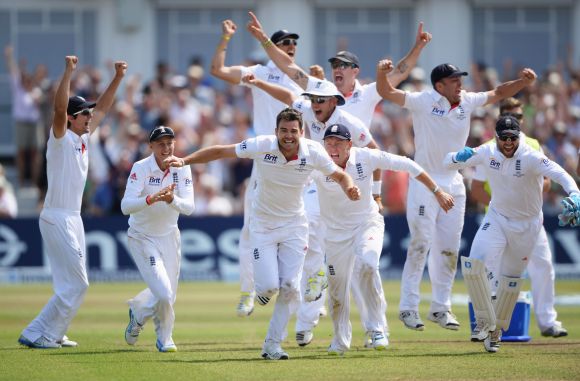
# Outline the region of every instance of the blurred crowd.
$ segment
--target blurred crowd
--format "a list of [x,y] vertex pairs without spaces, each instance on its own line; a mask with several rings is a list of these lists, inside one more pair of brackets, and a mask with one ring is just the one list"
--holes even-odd
[[[253,136],[250,88],[228,85],[208,75],[200,59],[194,58],[185,73],[175,73],[164,61],[157,64],[155,78],[144,82],[138,74],[129,75],[124,82],[113,107],[99,129],[91,137],[89,176],[83,202],[83,214],[97,216],[120,214],[120,203],[132,163],[149,154],[148,133],[157,125],[171,126],[176,131],[176,156],[184,155],[208,145],[236,143]],[[18,184],[11,185],[0,170],[0,217],[15,217],[17,208],[13,188],[38,187],[39,211],[46,189],[45,148],[52,117],[52,104],[58,78],[48,78],[46,68],[40,66],[28,73],[24,63],[17,64],[9,47],[4,50],[11,76],[13,115],[16,131]],[[580,144],[580,69],[569,64],[559,66],[541,74],[535,85],[518,95],[524,106],[524,133],[538,139],[549,157],[575,176]],[[192,166],[195,188],[196,215],[212,215],[227,216],[243,213],[243,195],[252,167],[251,161],[238,159]],[[376,109],[370,130],[378,144],[386,151],[411,157],[414,153],[413,134],[410,114],[403,109],[383,101]],[[473,64],[464,85],[469,91],[486,91],[507,80],[517,78],[517,69],[506,63],[501,79],[497,70],[482,63]],[[71,92],[94,101],[101,92],[114,71],[111,63],[109,73],[102,73],[91,67],[76,69]],[[383,199],[388,213],[404,213],[407,188],[407,174],[386,171],[383,176]],[[473,113],[468,146],[475,147],[493,138],[498,107],[485,107]],[[401,87],[409,91],[420,90],[429,85],[428,72],[417,66]],[[558,210],[562,191],[555,186],[545,196],[545,211]],[[481,211],[480,206],[468,201],[468,211]],[[469,188],[471,174],[466,170],[464,179]],[[368,78],[362,82],[372,82],[375,78]],[[245,66],[257,63],[248,61]]]

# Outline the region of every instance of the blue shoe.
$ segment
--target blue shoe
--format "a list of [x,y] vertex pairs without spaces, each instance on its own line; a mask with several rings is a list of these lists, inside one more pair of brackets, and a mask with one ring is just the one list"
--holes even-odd
[[162,345],[162,344],[159,339],[156,342],[156,346],[160,353],[161,352],[165,353],[168,352],[177,352],[177,348],[173,341],[170,343],[166,345]]
[[143,328],[143,324],[138,323],[133,313],[131,307],[129,310],[129,322],[125,331],[125,339],[128,345],[133,345],[137,342],[139,335]]
[[43,349],[56,349],[61,348],[61,345],[54,341],[49,339],[44,336],[39,337],[36,341],[33,342],[28,339],[22,335],[21,335],[18,340],[19,343],[30,348]]

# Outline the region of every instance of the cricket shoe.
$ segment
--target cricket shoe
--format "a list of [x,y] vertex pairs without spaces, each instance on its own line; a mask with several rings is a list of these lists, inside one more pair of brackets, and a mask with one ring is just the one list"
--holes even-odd
[[488,335],[485,339],[484,342],[484,346],[487,352],[494,353],[498,351],[500,346],[501,338],[501,329],[498,328],[493,331],[490,331]]
[[542,336],[546,337],[550,337],[557,338],[567,336],[568,334],[567,330],[564,328],[560,322],[556,321],[554,325],[551,327],[541,332]]
[[489,332],[495,330],[495,326],[493,326],[482,319],[477,319],[476,321],[476,325],[471,333],[471,341],[474,342],[481,342],[485,340],[489,334]]
[[246,317],[252,314],[254,307],[254,300],[255,294],[252,292],[242,292],[239,303],[237,307],[237,317]]
[[131,307],[129,310],[129,322],[125,331],[125,339],[128,345],[134,345],[137,341],[140,333],[143,329],[143,324],[138,323],[133,313]]
[[401,311],[399,315],[399,319],[403,322],[406,327],[413,330],[422,331],[424,330],[424,324],[421,319],[417,311],[408,310],[404,311]]
[[289,359],[289,355],[282,349],[279,343],[271,342],[265,342],[262,351],[262,357],[267,360],[285,360]]
[[365,348],[372,348],[376,350],[381,351],[387,349],[389,342],[387,337],[382,332],[378,331],[371,331],[367,333],[369,338],[366,342]]
[[327,278],[325,272],[321,270],[312,277],[308,279],[306,288],[304,296],[305,301],[310,302],[316,301],[321,298],[323,290],[327,288],[328,284]]
[[157,340],[156,343],[156,348],[157,348],[159,352],[165,353],[172,352],[177,352],[177,348],[175,344],[174,344],[172,340],[169,344],[163,345],[160,340]]
[[30,348],[43,349],[57,349],[62,346],[55,341],[48,338],[44,336],[40,336],[38,339],[33,342],[22,335],[21,335],[18,340],[19,343]]
[[313,333],[310,329],[305,331],[300,331],[296,332],[296,341],[299,346],[303,347],[311,343],[313,339]]
[[328,351],[328,355],[333,356],[343,356],[345,352],[344,350],[339,349],[335,347],[331,344],[328,348],[327,353]]
[[455,315],[449,311],[444,311],[442,312],[431,312],[428,316],[428,320],[439,324],[443,328],[451,330],[458,330],[460,326],[459,322],[456,319]]
[[78,345],[78,343],[69,339],[65,334],[61,340],[58,340],[55,342],[59,344],[63,347],[77,347]]

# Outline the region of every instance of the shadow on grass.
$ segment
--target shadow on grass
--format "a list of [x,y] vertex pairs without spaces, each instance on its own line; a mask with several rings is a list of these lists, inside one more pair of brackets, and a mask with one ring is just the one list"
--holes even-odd
[[148,352],[149,350],[145,348],[139,349],[134,348],[122,349],[93,350],[80,350],[73,348],[69,349],[52,350],[48,352],[50,355],[61,356],[68,356],[91,355],[97,355],[102,354],[106,355],[108,354],[131,353],[138,353],[140,354]]

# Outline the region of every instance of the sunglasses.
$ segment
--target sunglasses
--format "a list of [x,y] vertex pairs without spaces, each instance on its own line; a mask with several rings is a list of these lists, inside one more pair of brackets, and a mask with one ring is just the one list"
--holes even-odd
[[519,139],[519,135],[515,135],[509,134],[497,135],[496,133],[497,138],[502,141],[505,142],[509,140],[510,141],[515,141]]
[[347,68],[356,68],[357,66],[356,64],[343,62],[344,61],[333,61],[335,62],[331,62],[331,68],[333,69],[337,69],[339,68],[343,70]]
[[515,118],[519,121],[523,119],[523,115],[522,113],[518,113],[506,112],[501,115],[502,116],[511,116]]
[[275,45],[280,45],[287,46],[292,45],[297,46],[297,40],[293,39],[285,39],[280,41]]
[[318,104],[322,104],[326,102],[326,101],[330,99],[329,97],[311,96],[309,98],[312,103]]
[[81,115],[86,116],[88,116],[92,114],[92,109],[87,109],[89,108],[85,109],[84,109],[73,114],[73,116]]

